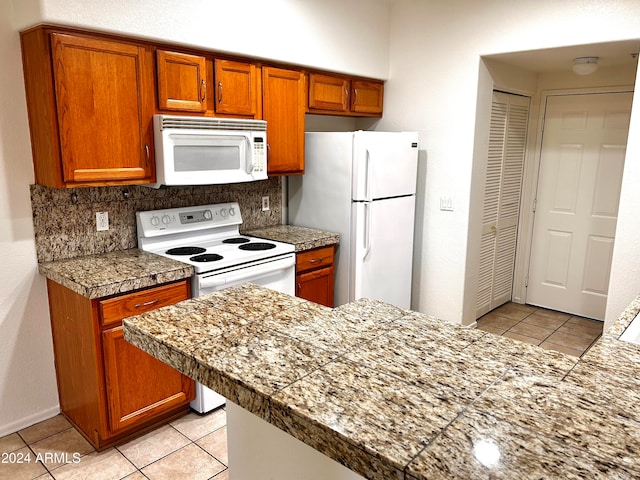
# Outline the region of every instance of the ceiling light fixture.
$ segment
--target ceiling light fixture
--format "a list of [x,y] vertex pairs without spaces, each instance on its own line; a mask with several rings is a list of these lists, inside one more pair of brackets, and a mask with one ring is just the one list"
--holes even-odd
[[574,59],[572,68],[574,72],[579,75],[587,75],[595,72],[598,68],[598,63],[599,57],[579,57]]

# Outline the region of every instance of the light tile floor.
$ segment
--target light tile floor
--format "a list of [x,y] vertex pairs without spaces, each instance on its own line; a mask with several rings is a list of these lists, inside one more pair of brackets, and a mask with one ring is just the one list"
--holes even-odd
[[580,357],[589,349],[602,334],[603,322],[537,307],[510,302],[490,312],[477,320],[477,328],[489,332],[540,346],[544,348]]
[[100,480],[140,480],[144,479],[155,480],[228,480],[226,428],[226,411],[222,408],[203,416],[191,413],[127,443],[98,453],[92,447],[63,416],[59,415],[13,434],[0,438],[0,479],[23,480],[56,480],[77,479]]

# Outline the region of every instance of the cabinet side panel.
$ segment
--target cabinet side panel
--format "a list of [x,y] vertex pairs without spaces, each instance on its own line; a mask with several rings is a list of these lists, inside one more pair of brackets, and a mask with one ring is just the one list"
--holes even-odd
[[52,281],[47,280],[54,348],[56,371],[61,409],[70,420],[92,440],[95,446],[98,442],[98,433],[100,421],[100,380],[102,373],[98,365],[98,355],[96,349],[96,327],[93,315],[91,301]]
[[55,187],[63,187],[59,143],[55,96],[53,89],[53,78],[49,40],[47,31],[42,29],[34,29],[21,34],[22,57],[26,97],[27,103],[35,178],[35,183]]

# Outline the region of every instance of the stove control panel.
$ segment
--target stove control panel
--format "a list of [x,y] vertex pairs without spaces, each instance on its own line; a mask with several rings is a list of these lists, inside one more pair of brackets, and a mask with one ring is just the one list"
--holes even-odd
[[197,206],[138,212],[136,213],[139,238],[151,237],[176,233],[238,225],[242,223],[239,205],[236,201],[230,203]]

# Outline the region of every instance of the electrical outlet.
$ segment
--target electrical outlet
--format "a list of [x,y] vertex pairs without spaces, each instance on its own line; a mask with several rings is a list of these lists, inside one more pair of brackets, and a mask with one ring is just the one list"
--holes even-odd
[[109,229],[109,225],[108,214],[107,210],[102,212],[96,212],[96,225],[97,231],[108,231]]
[[263,196],[262,199],[262,211],[267,211],[270,209],[269,202],[269,196]]

